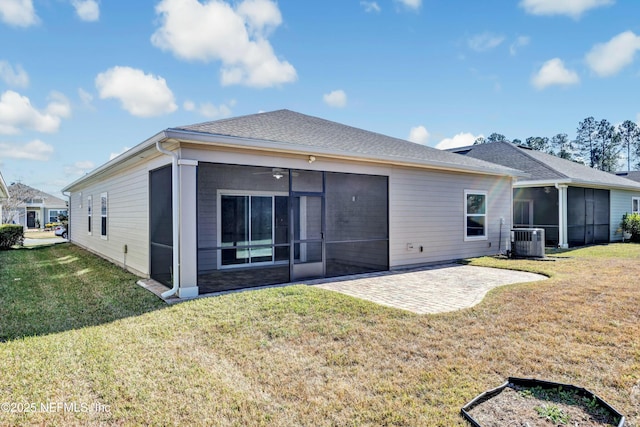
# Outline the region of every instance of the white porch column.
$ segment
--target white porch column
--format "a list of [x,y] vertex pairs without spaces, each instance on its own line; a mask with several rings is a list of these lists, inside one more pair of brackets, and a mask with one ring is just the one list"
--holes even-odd
[[556,184],[556,188],[558,189],[558,217],[559,235],[559,239],[558,246],[561,248],[568,248],[568,239],[567,216],[567,185],[560,185]]
[[178,290],[178,296],[181,298],[196,297],[198,295],[197,276],[197,184],[196,174],[198,162],[194,160],[180,159],[178,162],[179,167],[180,183],[180,219],[179,223],[180,231],[180,286]]

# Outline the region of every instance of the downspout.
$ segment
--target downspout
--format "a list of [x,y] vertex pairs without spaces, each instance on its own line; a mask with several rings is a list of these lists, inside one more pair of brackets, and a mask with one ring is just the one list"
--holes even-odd
[[156,141],[156,149],[161,153],[172,157],[172,217],[173,261],[173,287],[169,290],[161,294],[162,299],[175,295],[180,287],[180,230],[179,232],[180,220],[179,191],[179,172],[178,168],[179,156],[176,152],[170,151],[163,148],[160,141]]
[[62,191],[61,193],[68,198],[67,203],[67,240],[71,242],[71,232],[70,228],[71,220],[71,207],[72,209],[71,202],[71,194],[72,193],[68,192],[70,194],[64,194],[67,192]]
[[567,186],[565,185],[560,185],[557,181],[554,185],[558,192],[559,225],[559,242],[558,246],[562,248],[567,248],[567,236],[565,232],[566,226],[566,214],[565,197]]

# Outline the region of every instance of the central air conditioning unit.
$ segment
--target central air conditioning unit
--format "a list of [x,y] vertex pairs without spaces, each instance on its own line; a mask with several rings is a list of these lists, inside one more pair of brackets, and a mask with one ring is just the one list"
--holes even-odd
[[545,230],[540,228],[519,228],[511,230],[511,256],[515,258],[518,257],[528,257],[545,258]]

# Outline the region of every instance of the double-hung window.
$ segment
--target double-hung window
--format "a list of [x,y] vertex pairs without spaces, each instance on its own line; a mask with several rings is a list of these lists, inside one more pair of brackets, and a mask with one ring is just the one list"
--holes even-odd
[[640,213],[640,197],[633,197],[632,200],[632,213]]
[[464,240],[487,240],[487,193],[483,191],[469,190],[465,190],[464,195],[465,222],[464,233]]
[[89,235],[93,234],[92,233],[92,197],[90,194],[87,198],[87,220],[88,218],[87,226],[87,230]]
[[68,211],[64,210],[54,210],[52,209],[48,211],[48,222],[51,223],[55,223],[59,221],[59,216],[62,215],[66,216]]
[[102,193],[101,196],[101,237],[106,239],[107,237],[107,224],[108,206],[107,193]]

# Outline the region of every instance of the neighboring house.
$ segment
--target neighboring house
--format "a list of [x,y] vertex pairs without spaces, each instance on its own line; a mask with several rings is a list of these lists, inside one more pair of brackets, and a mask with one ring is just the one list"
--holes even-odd
[[58,215],[67,215],[68,211],[67,202],[57,197],[21,183],[13,183],[8,188],[11,198],[6,204],[3,214],[3,222],[10,223],[20,224],[29,229],[43,229],[47,223],[58,222]]
[[287,110],[281,110],[164,130],[64,188],[70,195],[70,240],[134,272],[173,287],[165,296],[176,292],[182,297],[238,288],[393,269],[504,252],[511,226],[512,180],[519,171]]
[[3,178],[1,172],[0,174],[0,225],[4,223],[3,218],[4,218],[3,213],[3,205],[9,197],[9,192],[6,184]]
[[520,177],[514,184],[513,222],[515,227],[545,228],[546,244],[564,247],[598,243],[604,243],[623,240],[619,227],[623,214],[630,212],[640,199],[640,183],[535,150],[505,142],[496,142],[452,149],[448,151],[515,168],[528,173],[528,177]]

